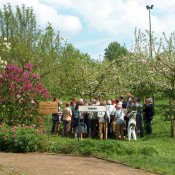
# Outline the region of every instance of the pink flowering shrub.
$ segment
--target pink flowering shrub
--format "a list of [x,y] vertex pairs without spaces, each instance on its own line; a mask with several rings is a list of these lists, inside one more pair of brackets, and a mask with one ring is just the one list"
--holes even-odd
[[6,68],[1,74],[0,81],[0,109],[2,112],[0,115],[0,123],[3,121],[10,125],[15,125],[24,123],[27,124],[36,123],[38,119],[36,117],[38,113],[38,104],[39,100],[41,100],[48,99],[50,96],[48,90],[42,86],[42,85],[39,74],[33,73],[32,65],[27,63],[23,69],[15,65],[11,64],[9,64]]
[[23,124],[21,125],[11,127],[7,125],[1,126],[0,129],[0,150],[4,151],[13,152],[30,152],[41,151],[39,152],[47,151],[48,147],[46,130],[41,129],[37,128],[35,124],[33,124],[29,126]]

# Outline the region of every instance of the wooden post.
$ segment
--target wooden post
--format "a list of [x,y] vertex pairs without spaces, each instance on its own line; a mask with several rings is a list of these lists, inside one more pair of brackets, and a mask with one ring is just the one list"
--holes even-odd
[[56,102],[40,102],[39,105],[39,110],[40,114],[45,114],[46,115],[47,113],[48,119],[48,142],[50,138],[50,132],[49,134],[50,130],[49,132],[50,128],[50,118],[49,114],[56,113],[58,113],[58,103]]

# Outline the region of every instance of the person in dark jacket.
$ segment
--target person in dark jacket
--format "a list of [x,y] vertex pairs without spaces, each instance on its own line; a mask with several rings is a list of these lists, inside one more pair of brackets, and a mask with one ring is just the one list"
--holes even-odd
[[145,101],[145,109],[144,107],[143,112],[145,112],[145,116],[146,128],[146,133],[150,135],[151,133],[152,135],[152,122],[154,114],[154,107],[152,98],[147,98]]

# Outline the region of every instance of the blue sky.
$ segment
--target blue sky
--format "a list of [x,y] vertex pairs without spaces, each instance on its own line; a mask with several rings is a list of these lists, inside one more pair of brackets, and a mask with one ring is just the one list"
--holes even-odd
[[157,37],[162,37],[162,32],[164,32],[168,35],[175,31],[175,25],[174,21],[175,17],[175,0],[106,0],[14,0],[1,0],[0,7],[1,9],[4,4],[10,3],[14,7],[17,5],[21,6],[23,4],[30,7],[32,6],[36,15],[38,23],[43,30],[49,21],[52,25],[56,31],[60,31],[61,36],[73,45],[82,52],[88,53],[93,59],[103,58],[104,53],[104,49],[108,47],[109,43],[114,41],[118,41],[121,45],[125,44],[129,48],[131,47],[134,41],[134,30],[136,27],[144,31],[149,28],[148,14],[148,10],[146,10],[146,5],[155,5],[151,13],[152,29]]

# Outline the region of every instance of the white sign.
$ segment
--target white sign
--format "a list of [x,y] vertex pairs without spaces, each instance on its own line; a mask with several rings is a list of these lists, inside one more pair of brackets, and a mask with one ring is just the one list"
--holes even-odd
[[79,111],[92,112],[106,112],[106,106],[79,106]]

